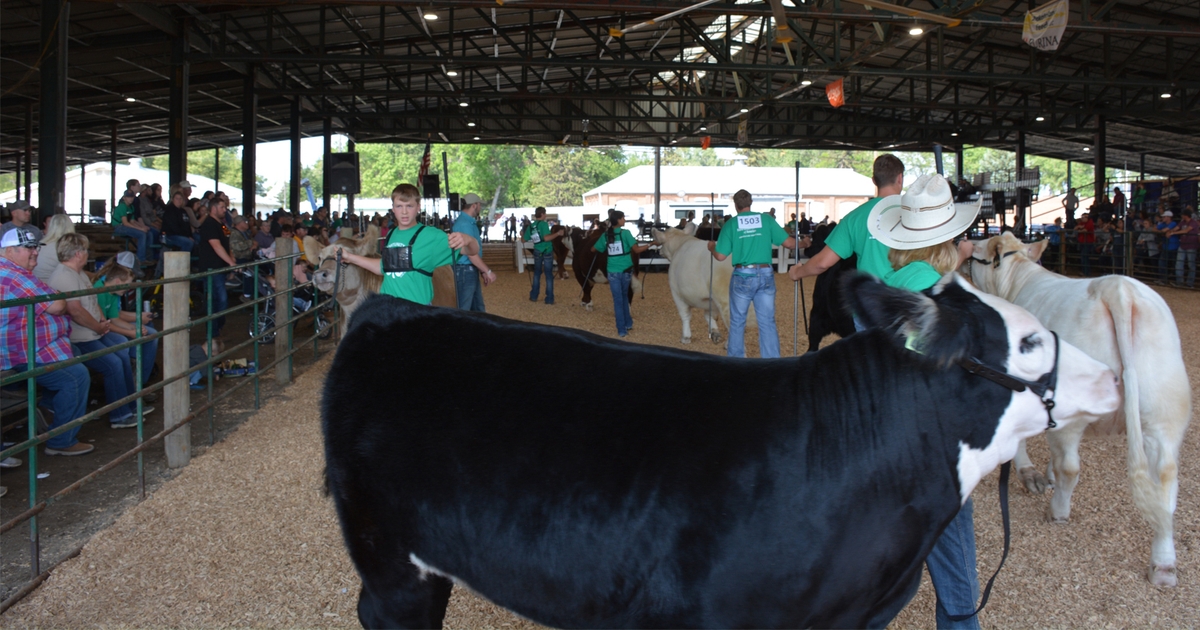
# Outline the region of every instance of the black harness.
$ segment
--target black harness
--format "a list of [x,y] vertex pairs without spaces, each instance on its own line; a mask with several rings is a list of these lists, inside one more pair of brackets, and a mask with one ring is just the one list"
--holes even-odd
[[[976,358],[962,359],[957,363],[970,374],[982,377],[1015,392],[1023,392],[1028,388],[1040,398],[1048,416],[1047,429],[1051,429],[1057,426],[1052,416],[1052,411],[1055,405],[1054,398],[1056,390],[1060,351],[1059,337],[1056,332],[1051,331],[1055,341],[1055,357],[1051,371],[1043,375],[1036,381],[1029,381],[989,366]],[[1004,538],[1002,558],[995,572],[986,585],[979,607],[972,613],[965,615],[949,615],[951,621],[962,621],[977,615],[986,605],[994,582],[1006,560],[1010,544],[1010,524],[1007,493],[1009,481],[1011,462],[1005,462],[1000,466],[999,486],[998,490],[1001,510]],[[972,258],[987,265],[993,262]],[[994,263],[998,266],[1000,258]]]
[[[381,253],[383,269],[384,273],[393,273],[413,271],[432,277],[432,272],[421,269],[415,267],[412,259],[413,255],[413,245],[425,226],[421,225],[410,239],[406,247],[384,247]],[[393,235],[399,231],[396,227],[389,235],[387,243],[390,245]]]
[[973,263],[977,263],[994,266],[992,268],[998,268],[1004,259],[1018,252],[1018,250],[1014,250],[1005,253],[999,256],[994,260],[987,260],[979,258],[973,255],[967,259],[967,276],[971,277],[970,268]]

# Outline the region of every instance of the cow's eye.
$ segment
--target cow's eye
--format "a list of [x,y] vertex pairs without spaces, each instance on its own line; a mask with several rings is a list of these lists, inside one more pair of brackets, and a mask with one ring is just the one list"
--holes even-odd
[[1021,340],[1019,346],[1019,351],[1023,354],[1028,354],[1036,348],[1042,347],[1042,342],[1036,333],[1025,336]]

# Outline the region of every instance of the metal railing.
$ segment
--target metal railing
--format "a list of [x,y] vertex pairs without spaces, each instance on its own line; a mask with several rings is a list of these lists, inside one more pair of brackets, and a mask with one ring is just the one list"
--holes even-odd
[[[1118,232],[1109,235],[1095,234],[1093,243],[1080,243],[1078,230],[1062,232],[1057,240],[1049,234],[1033,233],[1031,241],[1046,238],[1051,241],[1041,259],[1043,266],[1058,273],[1088,277],[1112,274],[1126,275],[1148,283],[1164,285],[1177,285],[1181,288],[1195,288],[1186,286],[1189,277],[1194,278],[1193,269],[1179,249],[1169,250],[1167,240],[1154,230],[1137,230]],[[1179,260],[1185,260],[1181,271],[1178,264]]]
[[[206,412],[209,422],[209,446],[216,442],[215,406],[246,386],[254,384],[254,410],[261,406],[260,378],[267,370],[276,369],[276,380],[282,384],[291,381],[293,355],[302,348],[293,339],[293,324],[308,316],[314,318],[313,335],[301,342],[311,341],[315,363],[322,335],[321,313],[329,307],[334,319],[326,325],[336,340],[340,314],[333,296],[322,300],[312,283],[293,284],[292,261],[304,254],[290,252],[293,241],[280,239],[275,258],[157,280],[0,302],[0,309],[26,308],[26,370],[0,379],[0,388],[26,382],[26,439],[0,451],[0,459],[21,455],[28,458],[28,509],[0,523],[1,536],[28,522],[30,569],[28,580],[0,604],[2,613],[43,582],[55,567],[79,553],[82,545],[43,566],[39,516],[60,500],[132,458],[137,458],[138,500],[145,499],[146,479],[145,451],[155,444],[168,442],[168,438]],[[35,347],[35,317],[38,304],[117,291],[135,291],[135,321],[142,322],[144,295],[159,288],[170,301],[169,284],[203,282],[206,288],[205,315],[193,318],[188,308],[186,322],[149,335],[142,335],[142,326],[135,326],[136,336],[126,342],[59,362],[37,365]],[[135,392],[39,434],[37,422],[37,377],[129,348],[136,348],[134,364]],[[39,498],[38,446],[136,400],[136,445],[90,473],[49,496]],[[156,357],[143,357],[144,342],[183,334],[186,348],[191,329],[204,325],[208,360],[168,375],[165,347],[162,381],[142,387],[143,362]],[[249,268],[253,298],[220,311],[213,312],[213,277]],[[248,346],[253,346],[255,372],[249,377],[217,394],[214,390],[214,367]],[[213,350],[213,321],[238,312],[252,312],[250,337],[215,354]],[[143,414],[145,394],[164,391],[164,430],[146,438]],[[190,408],[190,387],[172,386],[199,369],[207,373],[206,396],[203,404]],[[264,265],[274,265],[277,271],[275,293],[260,296],[260,271]],[[307,310],[294,315],[292,306],[295,290],[313,287],[313,299]],[[276,357],[265,367],[260,362],[260,340],[275,335]],[[265,302],[276,299],[273,327],[258,326]],[[172,422],[167,410],[173,407],[192,411]],[[179,465],[185,465],[190,457],[190,433],[185,441],[188,449]],[[189,300],[190,291],[181,291],[176,299]],[[185,305],[164,303],[164,308],[182,309]],[[178,467],[172,459],[168,443],[168,466]],[[340,269],[335,281],[334,295],[340,282]]]

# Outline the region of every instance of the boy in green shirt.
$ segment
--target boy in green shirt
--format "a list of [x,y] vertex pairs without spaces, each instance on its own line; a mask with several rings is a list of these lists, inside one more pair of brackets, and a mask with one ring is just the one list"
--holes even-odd
[[772,263],[772,245],[781,245],[785,248],[796,248],[796,240],[788,235],[770,214],[751,212],[752,196],[747,190],[740,190],[732,197],[738,214],[723,224],[717,243],[709,242],[707,246],[717,260],[724,260],[731,255],[734,269],[729,288],[730,321],[726,355],[733,357],[745,357],[744,330],[749,304],[754,303],[759,330],[759,345],[761,358],[776,358],[780,356],[778,336],[775,323],[775,281]]
[[356,265],[370,272],[383,276],[380,293],[406,299],[424,305],[430,304],[433,299],[432,273],[435,268],[452,263],[455,257],[454,250],[461,250],[461,254],[470,256],[480,253],[477,242],[458,233],[448,234],[437,228],[418,224],[420,209],[420,191],[412,184],[400,184],[392,191],[393,213],[397,226],[388,233],[387,241],[381,250],[382,258],[362,256],[343,249],[342,258],[346,263]]
[[643,252],[651,247],[650,243],[639,245],[634,236],[624,228],[625,220],[623,211],[611,210],[609,217],[609,227],[594,244],[594,251],[607,253],[606,272],[614,303],[614,311],[618,336],[623,338],[632,327],[629,299],[632,276],[630,269],[633,265],[632,254]]
[[552,240],[562,236],[563,232],[551,233],[549,223],[544,219],[546,212],[544,207],[539,206],[535,209],[534,220],[526,229],[522,237],[525,242],[534,242],[534,254],[533,277],[529,301],[536,302],[540,291],[540,276],[544,272],[546,279],[546,293],[545,302],[548,306],[554,304],[554,292],[553,288],[554,276],[553,268],[554,260]]

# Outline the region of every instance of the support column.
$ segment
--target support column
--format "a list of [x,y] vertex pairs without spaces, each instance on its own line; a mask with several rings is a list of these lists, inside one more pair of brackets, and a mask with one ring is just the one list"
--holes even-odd
[[181,36],[172,40],[171,49],[172,56],[170,82],[169,125],[169,184],[172,185],[187,178],[187,156],[189,85],[189,64],[186,60],[188,27],[185,20],[180,22]]
[[243,214],[253,215],[256,210],[256,154],[257,132],[257,96],[255,91],[256,75],[256,67],[252,64],[248,64],[243,86],[242,157],[242,182]]
[[659,223],[660,219],[661,189],[661,147],[656,145],[655,150],[654,175],[654,212],[655,224]]
[[57,0],[42,0],[41,41],[45,52],[40,67],[40,90],[39,143],[38,159],[39,171],[39,199],[37,205],[40,215],[56,212],[64,207],[67,77],[67,50],[70,3]]
[[110,175],[111,179],[110,188],[110,202],[108,210],[111,212],[117,204],[117,151],[118,123],[113,122],[111,126],[110,149]]
[[86,200],[87,199],[85,182],[86,168],[86,163],[80,163],[80,198],[81,202],[80,211],[80,222],[86,222],[85,216],[88,212]]
[[324,141],[322,179],[322,204],[328,211],[331,204],[331,195],[329,183],[329,170],[331,162],[332,144],[332,118],[326,117],[323,121],[323,131]]
[[1094,156],[1094,196],[1098,200],[1107,187],[1106,180],[1106,117],[1102,115],[1097,115],[1097,128],[1093,150]]
[[290,162],[290,182],[289,187],[291,203],[290,209],[294,215],[298,215],[301,207],[300,200],[300,180],[301,168],[300,135],[301,121],[299,96],[291,102],[290,123],[291,157]]
[[22,199],[22,177],[24,172],[23,161],[24,154],[21,151],[16,154],[15,181],[16,199]]
[[[347,194],[347,212],[354,213],[355,208],[354,205],[355,194]],[[352,153],[356,151],[356,143],[351,137],[348,141],[348,151]]]
[[25,154],[24,169],[25,167],[24,188],[24,194],[23,199],[32,204],[33,202],[31,196],[33,153],[33,136],[32,132],[33,126],[32,117],[33,103],[27,100],[25,110],[25,145],[24,150]]
[[1073,187],[1072,180],[1072,161],[1067,159],[1066,164],[1067,169],[1066,176],[1066,184],[1068,191]]
[[[1023,238],[1027,232],[1029,224],[1026,197],[1022,192],[1022,190],[1019,186],[1015,191],[1017,195],[1017,209],[1014,218],[1014,224],[1019,223],[1023,228],[1018,236]],[[1024,179],[1025,159],[1026,155],[1025,136],[1025,131],[1017,131],[1016,164],[1016,176],[1018,180]]]
[[1144,181],[1146,177],[1145,159],[1145,155],[1143,152],[1140,156],[1139,173],[1139,180]]
[[[216,147],[214,150],[214,192],[220,192],[220,147]],[[244,213],[244,206],[243,208],[243,215]]]
[[956,168],[956,179],[961,178],[965,178],[964,169],[964,148],[961,143],[955,148]]

